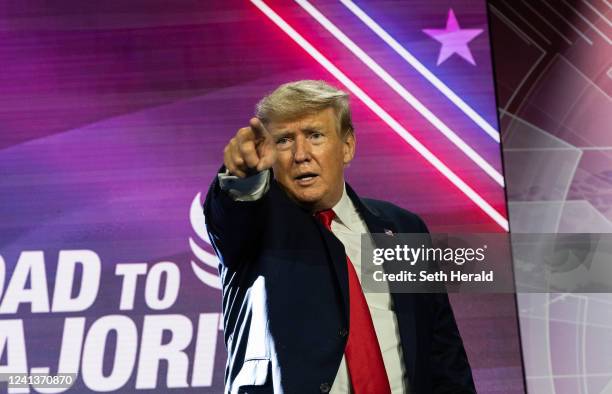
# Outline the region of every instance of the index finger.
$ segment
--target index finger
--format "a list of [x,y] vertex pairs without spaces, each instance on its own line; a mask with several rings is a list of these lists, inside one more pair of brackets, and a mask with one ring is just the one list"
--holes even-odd
[[260,119],[254,117],[252,118],[251,118],[249,123],[251,128],[255,134],[256,138],[265,138],[271,135],[270,134],[269,132],[265,127],[263,123]]

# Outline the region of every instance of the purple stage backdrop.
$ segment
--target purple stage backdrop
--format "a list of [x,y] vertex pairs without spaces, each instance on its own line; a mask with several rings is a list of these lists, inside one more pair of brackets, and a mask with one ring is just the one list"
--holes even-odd
[[[79,379],[69,392],[222,392],[225,361],[217,261],[207,238],[200,204],[222,160],[222,148],[237,129],[246,125],[259,98],[280,84],[295,79],[322,79],[351,92],[358,154],[348,171],[348,180],[360,195],[388,200],[423,216],[432,231],[497,232],[507,229],[507,221],[485,1],[238,1],[31,1],[3,3],[0,18],[0,271],[0,372],[76,373]],[[524,393],[514,296],[510,295],[454,295],[452,300],[480,393]]]

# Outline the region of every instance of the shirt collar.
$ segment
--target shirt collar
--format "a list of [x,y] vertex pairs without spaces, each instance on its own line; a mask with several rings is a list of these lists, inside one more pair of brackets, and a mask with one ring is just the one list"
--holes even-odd
[[354,226],[355,222],[360,220],[359,215],[355,206],[349,197],[346,190],[346,183],[343,186],[343,192],[341,198],[336,205],[332,208],[336,216],[335,220],[339,221],[341,223],[350,229],[355,230]]

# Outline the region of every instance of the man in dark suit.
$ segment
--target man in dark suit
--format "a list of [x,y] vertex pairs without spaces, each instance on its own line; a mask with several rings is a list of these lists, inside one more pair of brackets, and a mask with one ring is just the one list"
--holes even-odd
[[282,85],[259,102],[256,116],[230,140],[224,151],[224,166],[209,190],[204,208],[208,231],[221,263],[225,339],[228,355],[225,379],[227,393],[354,393],[359,394],[396,393],[475,393],[470,367],[446,294],[364,293],[360,284],[361,242],[374,242],[361,234],[384,233],[425,233],[428,229],[418,216],[386,202],[360,198],[344,180],[344,169],[354,157],[355,137],[346,93],[320,81],[298,81]]

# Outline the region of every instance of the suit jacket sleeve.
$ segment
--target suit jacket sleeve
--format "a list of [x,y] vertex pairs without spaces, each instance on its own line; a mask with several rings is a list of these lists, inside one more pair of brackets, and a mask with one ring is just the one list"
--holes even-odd
[[265,218],[264,213],[268,199],[266,195],[254,201],[235,201],[226,191],[222,190],[216,175],[208,191],[204,205],[204,212],[207,228],[211,241],[222,264],[229,268],[234,268],[256,251],[256,248]]
[[[448,297],[445,292],[430,294],[432,317],[433,321],[432,328],[432,341],[430,359],[433,393],[449,393],[458,394],[476,393],[470,366]],[[420,219],[421,233],[429,232],[424,222]]]
[[430,360],[432,368],[433,392],[438,393],[451,393],[455,394],[470,393],[476,393],[470,366],[454,317],[447,294],[434,294],[432,299],[434,314],[433,336]]

